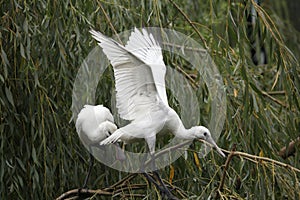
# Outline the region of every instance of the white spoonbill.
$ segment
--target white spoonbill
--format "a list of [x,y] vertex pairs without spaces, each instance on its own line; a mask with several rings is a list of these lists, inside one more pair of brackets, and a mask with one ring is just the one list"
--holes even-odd
[[[114,119],[109,109],[100,104],[95,106],[91,105],[85,105],[81,110],[78,115],[76,122],[76,130],[81,140],[85,145],[89,147],[90,153],[90,161],[88,173],[85,179],[84,183],[83,188],[85,188],[90,175],[90,174],[94,160],[94,158],[92,155],[92,146],[101,148],[100,142],[109,136],[118,129],[114,123]],[[126,157],[123,154],[122,150],[117,150],[120,148],[116,148],[117,152],[117,157],[118,155],[120,159],[124,159]]]
[[99,32],[92,30],[90,32],[102,48],[104,53],[110,61],[114,70],[116,93],[116,105],[121,118],[131,121],[129,124],[115,131],[112,135],[105,139],[99,144],[103,145],[113,143],[120,139],[124,142],[128,143],[133,140],[140,139],[145,139],[149,148],[150,153],[153,155],[155,151],[156,135],[164,130],[168,130],[178,138],[187,139],[203,139],[213,145],[222,156],[225,156],[213,139],[208,129],[203,126],[195,126],[189,129],[186,129],[178,115],[168,104],[165,86],[165,81],[166,67],[163,60],[162,51],[158,43],[144,28],[141,33],[136,27],[130,36],[126,45],[124,46]]
[[[186,129],[178,115],[168,104],[165,82],[166,67],[163,60],[162,51],[158,43],[154,38],[152,34],[149,34],[144,28],[141,32],[135,28],[125,46],[122,45],[112,39],[107,37],[101,33],[94,30],[89,31],[95,38],[112,65],[114,70],[116,93],[116,107],[121,118],[131,121],[129,124],[115,131],[112,135],[100,142],[102,146],[110,143],[114,143],[120,139],[124,142],[127,143],[140,139],[145,139],[151,155],[154,156],[155,150],[156,137],[158,133],[165,133],[165,130],[169,130],[176,137],[184,139],[203,139],[212,144],[221,155],[226,156],[216,144],[207,128],[203,126],[195,126],[189,129]],[[168,189],[163,182],[156,171],[153,171],[157,176],[162,187],[157,184],[147,173],[144,173],[148,180],[154,183],[157,188],[167,195],[169,199],[176,199]]]
[[92,145],[99,145],[101,141],[108,137],[109,136],[118,129],[117,128],[117,127],[114,123],[114,119],[111,113],[108,108],[107,108],[102,105],[95,105],[97,106],[89,105],[85,105],[83,109],[79,112],[78,117],[76,121],[76,130],[80,138],[83,143],[89,146]]

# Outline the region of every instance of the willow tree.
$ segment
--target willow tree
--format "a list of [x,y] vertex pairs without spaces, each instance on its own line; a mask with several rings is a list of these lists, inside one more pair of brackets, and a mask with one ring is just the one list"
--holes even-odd
[[[173,193],[179,198],[195,198],[206,199],[210,196],[227,199],[259,198],[264,199],[298,199],[300,194],[299,181],[299,154],[296,147],[289,149],[299,135],[300,114],[299,97],[300,79],[299,56],[299,34],[291,25],[288,18],[282,18],[288,14],[284,1],[274,1],[273,6],[267,3],[258,5],[255,0],[233,1],[175,1],[171,0],[157,1],[81,1],[77,0],[57,1],[16,1],[1,1],[1,27],[0,108],[1,158],[0,183],[1,199],[53,199],[74,188],[78,188],[84,182],[88,156],[77,135],[73,122],[69,123],[71,117],[72,91],[77,72],[84,59],[96,45],[88,33],[91,26],[107,35],[111,35],[137,27],[152,26],[173,29],[191,37],[200,43],[210,55],[221,73],[225,87],[227,103],[226,119],[218,145],[223,148],[229,150],[227,161],[213,153],[208,154],[205,158],[198,159],[197,152],[201,144],[194,144],[187,153],[186,159],[182,157],[161,172],[166,184],[173,188]],[[111,169],[104,170],[101,164],[95,164],[89,184],[90,189],[106,189],[102,191],[90,191],[87,195],[93,194],[128,198],[137,196],[154,197],[161,195],[140,176],[134,176]],[[204,102],[209,94],[205,83],[201,82],[201,76],[182,60],[177,59],[176,63],[181,65],[180,72],[190,77],[189,81],[196,86],[200,101]],[[102,84],[98,86],[97,101],[103,104],[110,102],[110,89],[113,83],[111,70],[106,70]],[[204,125],[209,120],[210,108],[209,103],[204,103],[201,109],[201,121]],[[263,62],[254,61],[253,50],[257,57],[263,50],[265,58]],[[166,56],[165,62],[172,66],[172,56]],[[284,147],[295,152],[283,151],[282,156],[277,153]],[[105,185],[105,178],[109,173],[109,181]],[[176,107],[175,99],[171,106]]]

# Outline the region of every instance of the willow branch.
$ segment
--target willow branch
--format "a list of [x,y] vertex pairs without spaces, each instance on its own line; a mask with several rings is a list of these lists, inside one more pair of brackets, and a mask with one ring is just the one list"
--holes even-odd
[[114,33],[118,39],[121,44],[123,44],[120,38],[119,37],[119,36],[116,30],[111,22],[110,18],[109,17],[105,11],[101,3],[98,1],[98,4],[106,19],[106,20],[111,28],[111,29]]
[[[73,198],[77,199],[79,198],[81,199],[90,197],[95,195],[110,196],[117,194],[121,196],[127,196],[127,194],[123,194],[124,191],[128,191],[146,189],[144,188],[148,185],[142,184],[130,184],[132,185],[125,186],[121,186],[119,189],[111,191],[111,192],[106,190],[108,189],[99,189],[95,190],[89,189],[73,189],[64,193],[57,198],[56,200],[61,200]],[[136,194],[129,194],[133,196]],[[108,188],[109,190],[110,188],[110,187]]]
[[270,99],[276,103],[286,108],[287,108],[287,105],[282,102],[279,100],[275,98],[266,92],[264,91],[262,91],[262,94]]
[[195,31],[201,40],[204,45],[206,49],[209,49],[203,37],[198,30],[194,24],[189,18],[183,11],[173,0],[169,0],[173,5],[181,14],[192,27]]
[[234,151],[236,150],[236,146],[235,144],[230,152],[229,157],[228,155],[227,159],[225,163],[224,170],[220,183],[220,184],[218,188],[219,191],[222,191],[225,180],[227,170],[229,166],[230,162],[234,156]]
[[[237,156],[242,157],[252,162],[263,161],[271,163],[281,167],[283,167],[294,171],[300,173],[300,169],[294,167],[288,164],[272,159],[271,158],[258,156],[246,153],[237,151],[233,151],[235,152],[232,152],[233,156]],[[226,152],[226,153],[230,154],[230,151],[222,149],[222,151]]]
[[[273,159],[266,157],[258,156],[250,154],[244,152],[236,151],[232,151],[226,150],[221,148],[221,150],[227,154],[232,154],[232,156],[237,156],[242,157],[252,162],[263,161],[271,163],[281,167],[283,167],[294,171],[300,173],[300,169],[294,167],[290,165]],[[186,145],[192,141],[188,140],[173,146],[165,149],[155,154],[155,159],[164,154],[169,152],[180,148]],[[211,144],[203,140],[198,140],[201,142],[212,147],[213,147]],[[151,159],[144,164],[147,165],[151,162]]]
[[[189,140],[187,140],[183,142],[173,146],[167,148],[160,151],[154,155],[154,159],[156,159],[161,156],[165,154],[173,151],[174,150],[180,149],[182,147],[192,142]],[[151,163],[152,159],[149,159],[146,163],[145,161],[145,166],[149,165]]]
[[112,194],[112,192],[109,192],[98,189],[99,190],[85,189],[73,189],[71,190],[66,192],[59,196],[56,200],[61,200],[73,197],[78,197],[85,198],[90,197],[96,194],[97,195],[107,195],[111,196]]
[[128,182],[132,179],[136,177],[138,175],[136,174],[130,174],[128,175],[121,180],[110,186],[110,187],[103,189],[103,190],[107,191],[105,190],[110,190],[127,183]]

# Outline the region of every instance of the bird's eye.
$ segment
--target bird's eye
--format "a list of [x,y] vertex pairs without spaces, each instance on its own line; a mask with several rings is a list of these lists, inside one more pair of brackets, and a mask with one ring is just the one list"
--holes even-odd
[[207,136],[207,132],[204,132],[204,136]]

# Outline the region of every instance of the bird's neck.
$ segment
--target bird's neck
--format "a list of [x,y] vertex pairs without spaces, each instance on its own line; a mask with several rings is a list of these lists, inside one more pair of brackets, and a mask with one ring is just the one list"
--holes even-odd
[[111,134],[117,130],[117,128],[115,124],[109,121],[104,121],[106,122],[102,122],[98,127],[98,131],[106,132],[110,132],[110,134]]
[[169,119],[168,126],[172,133],[177,137],[183,139],[194,139],[195,137],[195,136],[194,132],[193,127],[189,129],[186,129],[181,120],[175,111],[172,109],[169,113],[170,117]]
[[175,136],[182,139],[194,139],[195,137],[193,128],[187,129],[186,129],[180,120],[181,123],[178,128],[174,133]]

